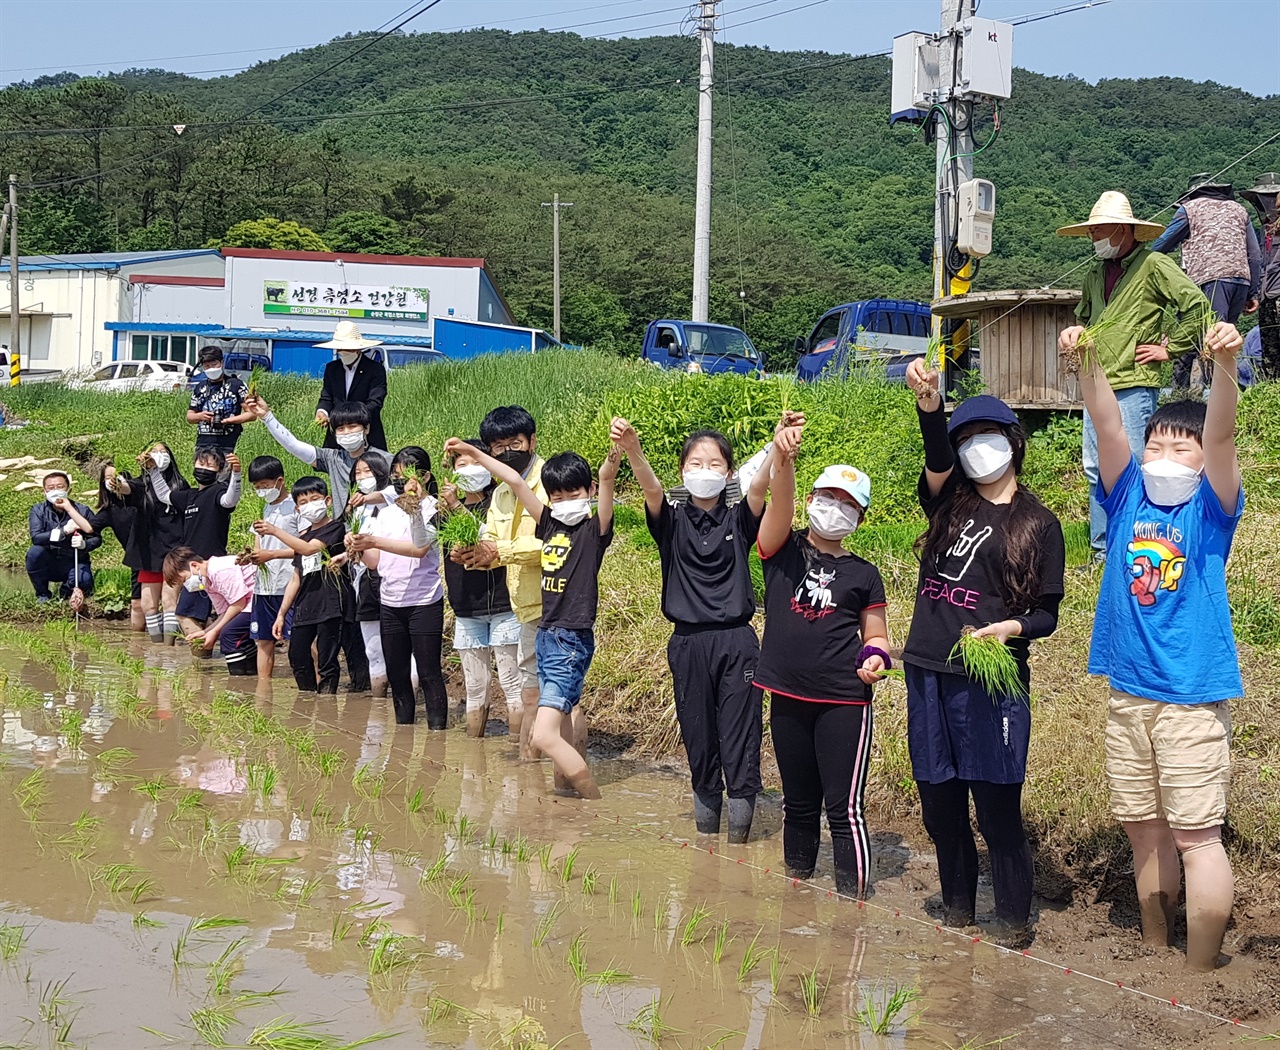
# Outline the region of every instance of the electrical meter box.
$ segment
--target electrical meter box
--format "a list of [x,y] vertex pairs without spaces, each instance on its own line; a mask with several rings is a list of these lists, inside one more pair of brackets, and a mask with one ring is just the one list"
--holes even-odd
[[975,257],[984,257],[990,254],[992,247],[992,230],[995,208],[995,190],[992,182],[982,179],[974,179],[961,184],[957,191],[958,213],[957,248],[961,253]]
[[960,69],[957,83],[959,96],[971,99],[981,98],[1008,99],[1011,94],[1012,55],[1014,28],[1011,24],[974,17],[962,21],[959,25],[960,41]]
[[929,108],[936,99],[939,80],[938,45],[936,38],[921,32],[913,32],[894,37],[891,94],[891,125],[900,121],[923,122]]

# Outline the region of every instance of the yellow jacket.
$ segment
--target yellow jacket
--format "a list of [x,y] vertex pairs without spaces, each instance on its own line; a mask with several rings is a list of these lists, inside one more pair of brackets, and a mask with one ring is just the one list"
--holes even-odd
[[[542,543],[535,535],[538,522],[526,512],[509,485],[502,483],[495,490],[487,513],[485,538],[497,546],[500,564],[507,567],[507,585],[513,610],[521,623],[535,623],[541,618],[541,557]],[[541,478],[543,460],[535,455],[525,480],[544,503],[549,502]]]

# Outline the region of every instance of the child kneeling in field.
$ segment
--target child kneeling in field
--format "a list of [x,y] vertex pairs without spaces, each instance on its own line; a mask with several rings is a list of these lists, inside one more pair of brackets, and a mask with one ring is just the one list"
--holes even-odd
[[[1106,737],[1106,763],[1113,809],[1131,841],[1144,944],[1168,946],[1180,883],[1179,853],[1186,878],[1187,968],[1208,971],[1217,964],[1233,901],[1233,875],[1221,838],[1228,805],[1230,726],[1227,701],[1244,693],[1226,593],[1225,565],[1244,502],[1234,434],[1239,388],[1231,379],[1213,383],[1208,404],[1183,399],[1160,407],[1148,421],[1141,463],[1131,452],[1115,394],[1093,358],[1081,372],[1081,390],[1098,435],[1099,473],[1098,498],[1106,514],[1109,542],[1088,668],[1091,673],[1109,676],[1111,689]],[[1242,339],[1234,326],[1222,321],[1208,330],[1203,344],[1225,376],[1233,376]],[[1073,351],[1082,330],[1076,326],[1060,334],[1060,349]]]
[[540,694],[532,734],[533,745],[552,759],[556,772],[585,799],[597,799],[602,796],[584,758],[575,747],[571,716],[581,698],[583,683],[594,654],[594,627],[598,604],[598,575],[603,556],[613,537],[613,500],[621,450],[615,445],[600,468],[597,513],[591,516],[591,498],[595,489],[588,462],[575,452],[563,452],[546,460],[540,476],[550,502],[545,506],[519,472],[455,437],[446,442],[445,455],[465,454],[511,488],[527,513],[538,521],[536,536],[542,541],[542,616],[537,635],[536,648]]
[[256,571],[254,565],[238,565],[236,556],[199,557],[191,547],[177,547],[166,555],[162,566],[165,584],[191,594],[207,594],[217,618],[206,627],[186,634],[189,642],[202,642],[202,648],[209,652],[218,641],[230,676],[256,676],[255,644],[250,636]]

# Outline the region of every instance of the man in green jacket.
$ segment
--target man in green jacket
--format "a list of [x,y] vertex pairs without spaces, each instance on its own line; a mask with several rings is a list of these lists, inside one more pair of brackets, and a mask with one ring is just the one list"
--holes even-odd
[[[1196,347],[1208,325],[1209,303],[1203,293],[1170,258],[1145,246],[1163,231],[1161,224],[1136,220],[1126,195],[1111,190],[1102,194],[1085,222],[1060,228],[1058,236],[1090,236],[1097,259],[1084,278],[1081,301],[1075,313],[1081,323],[1060,332],[1059,350],[1072,352],[1086,327],[1106,323],[1093,339],[1102,368],[1116,394],[1125,430],[1135,456],[1141,459],[1147,422],[1156,408],[1163,363]],[[1096,431],[1086,409],[1084,417],[1083,467],[1090,486],[1090,534],[1094,551],[1106,550],[1106,517],[1097,500],[1098,460]]]

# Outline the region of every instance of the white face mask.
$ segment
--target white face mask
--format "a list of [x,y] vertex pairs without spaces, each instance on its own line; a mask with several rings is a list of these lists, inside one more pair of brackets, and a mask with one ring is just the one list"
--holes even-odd
[[589,498],[565,500],[550,505],[552,518],[567,526],[575,526],[590,517],[591,507],[591,502]]
[[328,514],[328,509],[324,501],[318,499],[310,502],[298,508],[298,513],[309,522],[313,524],[325,518]]
[[341,351],[337,354],[344,366],[349,367],[356,363],[360,355],[360,351]]
[[492,477],[487,469],[478,465],[463,465],[456,468],[458,486],[463,492],[472,493],[483,491],[491,483]]
[[837,500],[822,496],[816,496],[809,504],[808,511],[810,530],[818,536],[828,540],[838,541],[855,531],[860,521],[860,512],[854,507]]
[[185,592],[196,592],[203,591],[205,587],[204,577],[197,573],[192,573],[183,584]]
[[360,492],[367,494],[373,493],[377,488],[377,479],[373,476],[367,476],[358,479],[357,486]]
[[156,469],[162,472],[168,469],[171,463],[171,457],[169,453],[162,451],[155,451],[151,453],[151,458]]
[[1099,258],[1106,260],[1111,260],[1120,256],[1121,252],[1121,246],[1112,243],[1111,239],[1103,239],[1105,240],[1094,241],[1093,246],[1095,253]]
[[204,369],[205,375],[208,380],[215,381],[222,379],[224,369],[220,366],[212,366]]
[[978,434],[965,440],[957,450],[962,469],[967,477],[979,484],[995,481],[1005,472],[1012,460],[1012,448],[1008,438],[1001,434]]
[[1188,502],[1194,495],[1200,484],[1202,473],[1166,457],[1142,463],[1143,480],[1146,496],[1149,502],[1158,506],[1171,507]]
[[349,452],[355,451],[365,446],[367,439],[364,430],[335,434],[335,439],[340,447]]
[[63,489],[56,489],[54,490],[49,490],[45,492],[45,497],[48,502],[52,504],[59,500],[66,500],[69,494],[67,490]]
[[255,488],[255,492],[258,497],[264,500],[273,501],[279,496],[279,490],[273,486],[272,488]]
[[727,483],[727,475],[708,468],[699,468],[685,471],[682,476],[683,483],[692,496],[702,499],[709,499],[717,497],[724,491]]

